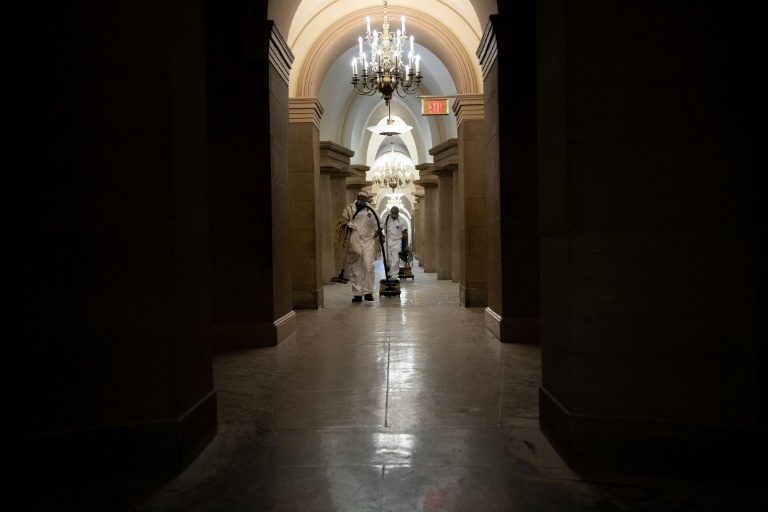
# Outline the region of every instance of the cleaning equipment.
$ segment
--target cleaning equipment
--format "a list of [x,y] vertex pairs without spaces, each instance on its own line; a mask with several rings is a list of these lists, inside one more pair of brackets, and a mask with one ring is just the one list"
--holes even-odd
[[330,279],[332,283],[336,283],[347,284],[348,282],[348,278],[344,277],[345,270],[347,262],[347,253],[348,241],[345,237],[344,244],[344,248],[345,248],[343,257],[342,268],[339,275]]
[[[384,245],[384,241],[380,235],[379,237],[385,274],[385,279],[380,281],[379,294],[379,298],[383,295],[388,297],[401,295],[399,280],[390,278],[389,273],[389,269],[387,261],[386,250]],[[373,214],[376,220],[378,229],[380,234],[382,233],[380,222],[376,212],[371,207],[366,205],[365,208],[368,208]]]
[[412,270],[413,255],[410,244],[409,246],[405,247],[404,250],[399,253],[400,258],[404,263],[403,267],[399,268],[399,279],[406,279],[408,278],[415,279]]
[[[399,281],[390,279],[386,256],[386,252],[380,235],[380,241],[386,278],[380,282],[380,286],[379,297],[383,296],[389,296],[400,295]],[[345,284],[349,281],[344,276],[347,260],[347,249],[349,240],[345,237],[344,239],[345,253],[342,269],[339,275],[331,279],[332,282]],[[378,232],[382,233],[379,219],[374,209],[366,205],[353,215],[353,220],[362,209],[367,209],[371,211],[377,223]],[[337,224],[337,229],[341,228]]]

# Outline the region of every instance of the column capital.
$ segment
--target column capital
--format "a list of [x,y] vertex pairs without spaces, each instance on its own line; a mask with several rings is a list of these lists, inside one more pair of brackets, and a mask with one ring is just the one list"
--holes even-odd
[[483,94],[466,94],[464,95],[458,95],[453,105],[453,110],[457,120],[457,126],[461,125],[463,121],[484,120],[484,98]]
[[438,188],[438,176],[431,174],[427,174],[423,176],[418,180],[414,181],[414,184],[421,186],[425,189],[434,188]]
[[371,168],[368,166],[359,164],[349,165],[349,171],[352,175],[346,179],[346,188],[358,190],[361,188],[370,187],[373,182],[365,180],[366,172]]
[[436,166],[432,163],[424,163],[422,164],[418,164],[414,166],[418,173],[419,179],[413,180],[414,185],[419,185],[419,180],[425,177],[433,176],[433,172]]
[[246,18],[241,23],[245,41],[245,53],[247,58],[255,60],[268,59],[288,86],[290,72],[294,57],[287,43],[274,22],[270,20],[264,21],[253,18]]
[[458,138],[450,138],[445,141],[438,144],[429,149],[428,152],[430,155],[435,156],[447,151],[451,151],[453,150],[458,151]]
[[349,166],[350,171],[355,173],[355,175],[360,177],[364,179],[366,175],[366,173],[370,170],[370,166],[362,164],[353,164]]
[[313,123],[319,131],[320,125],[320,120],[324,111],[323,107],[320,103],[318,98],[310,97],[304,98],[289,98],[289,123]]
[[459,150],[458,139],[451,138],[435,146],[428,151],[434,158],[434,168],[432,174],[441,174],[451,173],[458,169],[459,155]]
[[482,35],[480,43],[476,53],[481,65],[483,76],[483,80],[485,80],[490,69],[497,60],[499,52],[505,52],[514,51],[515,45],[515,39],[519,38],[521,30],[515,25],[515,21],[514,17],[496,14],[492,14],[489,18]]
[[319,146],[319,150],[320,170],[321,174],[325,174],[340,177],[347,177],[354,176],[358,173],[349,172],[349,167],[350,157],[354,155],[354,151],[330,141],[320,141]]

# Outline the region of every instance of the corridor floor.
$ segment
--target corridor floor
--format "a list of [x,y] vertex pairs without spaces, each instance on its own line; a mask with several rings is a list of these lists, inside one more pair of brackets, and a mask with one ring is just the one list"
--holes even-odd
[[320,511],[465,511],[469,512],[592,511],[756,511],[766,504],[764,491],[729,486],[611,475],[577,475],[567,467],[538,428],[538,388],[541,378],[540,345],[500,344],[484,327],[484,309],[460,306],[458,284],[440,280],[415,265],[413,279],[402,281],[400,297],[379,297],[378,282],[383,278],[381,260],[377,260],[377,291],[373,302],[351,303],[351,284],[325,285],[325,308],[298,312],[298,331],[278,347],[220,352],[214,356],[214,382],[219,404],[219,435],[184,473],[139,500],[130,500],[113,490],[109,496],[82,501],[76,510],[127,510],[139,512]]

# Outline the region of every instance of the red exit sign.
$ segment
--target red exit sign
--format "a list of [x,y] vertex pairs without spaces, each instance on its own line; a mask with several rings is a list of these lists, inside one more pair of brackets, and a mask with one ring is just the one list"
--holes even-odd
[[422,115],[446,115],[449,113],[448,104],[448,99],[446,98],[422,97]]

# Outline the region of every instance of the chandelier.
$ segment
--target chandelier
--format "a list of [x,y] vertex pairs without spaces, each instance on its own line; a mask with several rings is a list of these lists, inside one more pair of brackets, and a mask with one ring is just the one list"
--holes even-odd
[[[352,60],[352,85],[357,93],[363,95],[372,95],[379,91],[388,106],[392,96],[396,93],[401,97],[415,93],[419,88],[422,77],[420,70],[420,56],[414,55],[413,47],[414,36],[407,37],[405,27],[405,16],[401,17],[402,27],[394,33],[389,31],[387,8],[387,0],[384,0],[384,19],[381,32],[370,30],[370,16],[365,17],[367,26],[365,38],[371,51],[371,59],[369,63],[366,54],[363,50],[363,37],[358,37],[359,47],[359,55]],[[405,57],[403,48],[407,38],[410,42],[410,50]],[[362,75],[358,78],[358,62],[362,67]]]
[[391,188],[394,193],[397,188],[407,188],[411,181],[411,174],[406,168],[404,162],[398,159],[394,151],[394,140],[391,144],[390,158],[383,163],[379,167],[375,172],[372,181],[382,188]]
[[393,193],[391,194],[387,194],[388,201],[386,206],[391,210],[392,207],[398,207],[399,210],[402,211],[404,210],[404,206],[403,202],[401,198],[403,194],[397,193]]

